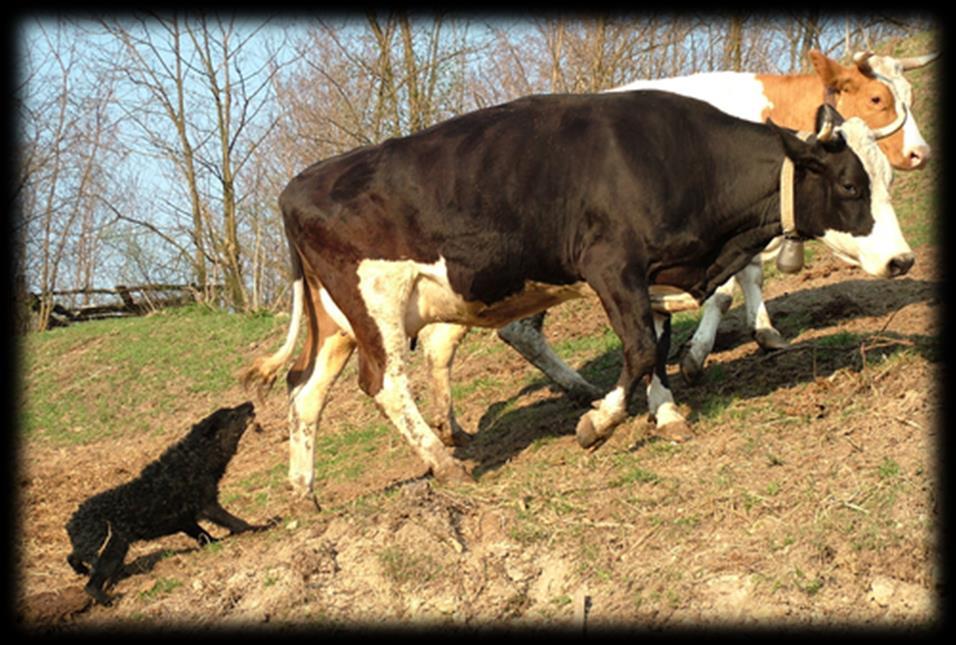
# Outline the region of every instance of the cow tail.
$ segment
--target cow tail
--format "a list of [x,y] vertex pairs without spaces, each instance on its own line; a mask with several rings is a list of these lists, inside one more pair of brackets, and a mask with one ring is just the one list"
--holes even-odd
[[256,358],[252,365],[242,370],[239,376],[240,381],[246,390],[255,385],[260,399],[271,390],[279,371],[287,364],[293,353],[300,329],[304,304],[305,292],[304,276],[300,257],[296,248],[289,239],[290,255],[293,281],[292,286],[292,308],[289,326],[284,344],[273,355]]

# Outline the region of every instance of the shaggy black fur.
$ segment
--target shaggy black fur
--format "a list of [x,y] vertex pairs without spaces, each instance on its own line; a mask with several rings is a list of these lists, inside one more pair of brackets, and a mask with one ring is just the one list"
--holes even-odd
[[196,522],[204,519],[229,529],[232,534],[252,530],[262,530],[275,525],[275,519],[264,525],[251,525],[227,512],[218,502],[218,486],[245,430],[255,424],[254,405],[248,402],[233,408],[222,408],[196,424],[184,438],[170,447],[155,461],[147,465],[134,480],[93,496],[82,503],[65,526],[74,549],[66,559],[78,574],[91,574],[85,591],[101,604],[110,605],[110,599],[104,590],[121,570],[129,546],[133,541],[153,539],[181,531],[197,540],[200,547],[216,540]]

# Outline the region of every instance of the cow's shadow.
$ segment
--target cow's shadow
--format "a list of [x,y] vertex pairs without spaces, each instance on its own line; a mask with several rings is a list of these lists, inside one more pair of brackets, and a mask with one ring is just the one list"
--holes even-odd
[[[752,342],[753,350],[737,358],[707,367],[702,383],[690,387],[679,374],[670,379],[676,403],[690,406],[689,421],[693,424],[704,410],[720,397],[730,395],[743,400],[764,396],[774,391],[828,376],[844,368],[860,370],[864,360],[872,362],[907,349],[934,361],[939,360],[939,339],[930,334],[900,334],[883,330],[881,325],[856,334],[839,331],[793,345],[787,350],[763,353],[752,340],[744,321],[742,307],[735,308],[722,321],[714,352],[725,351]],[[533,443],[547,437],[573,434],[579,417],[588,407],[573,401],[543,376],[507,399],[492,403],[481,418],[469,446],[457,450],[455,455],[475,461],[475,477],[496,469]],[[910,304],[930,302],[939,298],[937,282],[909,279],[886,281],[867,279],[837,283],[817,289],[787,293],[766,302],[777,329],[790,340],[809,330],[828,328],[862,316],[885,317]],[[590,359],[578,371],[587,379],[604,390],[610,390],[618,378],[622,362],[619,348]],[[696,326],[695,321],[674,329],[670,363],[676,362],[680,344],[689,339]],[[643,393],[637,393],[629,404],[630,415],[645,415],[648,411]],[[523,406],[515,406],[524,395],[546,389],[554,395]]]

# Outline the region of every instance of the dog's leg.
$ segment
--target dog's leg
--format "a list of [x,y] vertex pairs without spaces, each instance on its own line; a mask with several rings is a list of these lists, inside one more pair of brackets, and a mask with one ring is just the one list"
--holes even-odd
[[266,524],[258,525],[253,525],[233,515],[224,509],[218,501],[218,499],[203,509],[202,516],[211,521],[225,528],[229,529],[231,534],[235,534],[247,531],[256,531],[265,530],[274,527],[281,520],[278,518],[272,518]]
[[102,605],[110,605],[112,601],[105,592],[104,587],[111,583],[116,575],[122,567],[123,561],[129,547],[129,541],[124,537],[112,532],[93,567],[90,579],[85,587],[86,592]]
[[71,552],[67,557],[67,561],[76,573],[81,575],[85,575],[89,574],[89,569],[75,553]]
[[187,520],[181,530],[196,541],[198,546],[202,547],[208,544],[213,543],[219,540],[210,534],[193,520]]

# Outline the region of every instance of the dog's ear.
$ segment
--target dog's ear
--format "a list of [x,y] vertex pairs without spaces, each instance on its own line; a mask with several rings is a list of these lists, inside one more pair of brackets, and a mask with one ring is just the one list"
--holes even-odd
[[205,439],[212,439],[216,436],[218,428],[218,424],[214,422],[213,418],[208,418],[199,422],[194,428],[197,433]]

